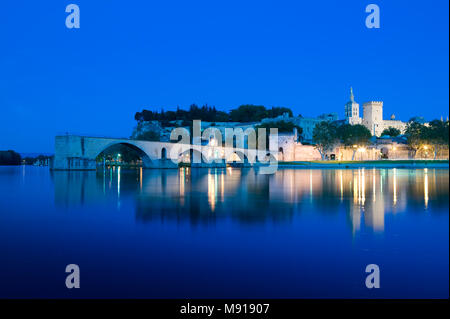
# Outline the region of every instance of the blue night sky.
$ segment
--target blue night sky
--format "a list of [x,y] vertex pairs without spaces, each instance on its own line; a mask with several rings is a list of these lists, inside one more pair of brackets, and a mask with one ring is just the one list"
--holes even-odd
[[[66,133],[128,137],[135,123],[134,114],[142,109],[175,109],[177,105],[186,109],[191,103],[215,105],[219,109],[227,110],[246,103],[290,107],[296,115],[314,116],[327,112],[338,112],[340,118],[344,118],[344,105],[349,95],[349,87],[353,86],[357,102],[384,100],[384,119],[395,113],[398,119],[407,120],[417,114],[429,119],[448,116],[449,98],[449,9],[447,0],[419,1],[360,1],[230,1],[102,1],[82,0],[60,1],[12,1],[1,2],[0,14],[0,149],[13,149],[19,152],[53,152],[54,135]],[[81,14],[81,29],[65,28],[65,6],[71,3],[79,4]],[[379,4],[381,14],[381,29],[365,28],[365,6],[371,3]]]

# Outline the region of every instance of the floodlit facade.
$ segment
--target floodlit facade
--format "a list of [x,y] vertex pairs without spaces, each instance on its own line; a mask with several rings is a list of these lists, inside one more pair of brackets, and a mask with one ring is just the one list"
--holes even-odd
[[353,91],[351,87],[350,92],[350,101],[345,104],[345,110],[346,122],[352,125],[361,124],[365,126],[370,131],[372,135],[376,136],[380,136],[384,129],[387,129],[391,127],[400,130],[401,134],[404,134],[406,127],[406,123],[395,119],[395,115],[393,114],[390,120],[383,120],[383,101],[370,101],[363,104],[363,115],[362,119],[359,115],[359,104],[355,101]]

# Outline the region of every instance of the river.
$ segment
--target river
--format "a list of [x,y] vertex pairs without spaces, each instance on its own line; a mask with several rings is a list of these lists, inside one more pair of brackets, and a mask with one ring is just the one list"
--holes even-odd
[[[95,171],[50,171],[44,167],[19,166],[0,168],[0,298],[313,298],[448,298],[449,288],[449,169],[281,169],[271,175],[264,175],[253,169],[195,169],[127,170],[118,168]],[[368,289],[365,284],[367,264],[377,264],[380,270],[380,289]],[[80,289],[67,289],[65,268],[70,263],[80,267]]]

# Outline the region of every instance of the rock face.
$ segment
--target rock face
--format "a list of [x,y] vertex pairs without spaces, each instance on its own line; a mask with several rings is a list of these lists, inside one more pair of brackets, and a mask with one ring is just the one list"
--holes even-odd
[[139,122],[134,128],[132,134],[130,138],[133,139],[137,139],[141,134],[148,132],[153,132],[157,133],[160,137],[159,141],[164,142],[170,142],[170,135],[173,129],[179,127],[185,127],[189,132],[189,126],[183,126],[181,121],[173,121],[168,123],[168,126],[162,126],[160,121],[143,121]]
[[[160,121],[140,121],[134,128],[132,132],[131,139],[136,139],[140,135],[146,132],[152,131],[158,133],[160,136],[160,141],[165,142],[170,142],[170,134],[174,128],[181,127],[186,129],[190,132],[190,126],[185,123],[181,120],[177,120],[165,124],[168,126],[162,126]],[[225,128],[242,128],[244,131],[248,128],[254,128],[260,122],[254,123],[226,122],[213,122],[201,121],[201,128],[202,132],[206,129],[210,127],[214,127],[218,129],[221,133],[223,138],[225,137]]]
[[158,121],[150,121],[148,122],[139,122],[133,130],[131,137],[131,139],[135,139],[140,135],[143,133],[150,131],[155,131],[153,132],[161,133],[162,129],[162,127]]

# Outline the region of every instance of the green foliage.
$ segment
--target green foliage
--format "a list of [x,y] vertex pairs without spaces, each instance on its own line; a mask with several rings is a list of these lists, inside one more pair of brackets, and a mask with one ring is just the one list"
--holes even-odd
[[242,105],[235,109],[231,110],[230,113],[230,120],[234,122],[255,122],[260,121],[264,118],[267,117],[267,111],[265,107],[264,106],[250,105]]
[[267,117],[270,118],[274,118],[284,114],[284,113],[288,113],[290,117],[293,117],[293,113],[291,109],[284,107],[272,107],[271,109],[267,109]]
[[291,122],[285,121],[275,121],[277,122],[273,122],[263,123],[259,125],[255,126],[255,129],[262,128],[266,128],[266,132],[268,133],[270,132],[270,128],[277,128],[279,133],[280,132],[293,132],[294,128],[297,128],[298,134],[299,135],[301,135],[303,131],[304,130],[300,127]]
[[427,126],[423,124],[416,121],[412,121],[408,123],[407,129],[405,133],[407,136],[407,142],[409,146],[415,153],[426,148],[430,148],[433,150],[435,159],[438,154],[440,150],[448,148],[449,144],[449,121],[445,122],[438,120],[434,120],[429,122]]
[[395,137],[401,134],[400,130],[392,127],[390,127],[388,128],[383,130],[383,133],[382,131],[381,136],[388,136]]
[[322,157],[324,159],[327,152],[333,149],[333,147],[339,143],[341,143],[346,146],[352,146],[356,145],[360,147],[368,144],[371,137],[370,131],[364,125],[355,125],[345,124],[338,126],[334,123],[325,121],[317,124],[313,131],[313,138],[316,144],[316,146]]
[[426,129],[425,125],[415,121],[412,121],[408,123],[407,128],[405,133],[407,137],[407,143],[410,148],[416,153],[419,149],[421,146],[425,144],[426,137]]
[[434,120],[429,123],[429,125],[425,130],[425,142],[431,145],[433,150],[435,159],[440,151],[449,147],[449,121],[445,122],[438,120]]
[[284,113],[288,113],[291,118],[293,115],[292,111],[288,108],[282,107],[273,107],[270,109],[266,109],[264,106],[247,104],[240,106],[236,109],[231,110],[229,114],[230,121],[235,122],[256,122],[260,121],[265,118],[274,118],[284,114]]
[[429,123],[429,127],[425,130],[426,138],[426,140],[430,142],[430,144],[437,145],[447,145],[448,147],[449,141],[449,121],[445,122],[438,120],[434,120]]
[[332,149],[334,145],[338,143],[339,139],[337,135],[337,126],[332,123],[324,121],[319,123],[314,127],[313,132],[313,139],[316,143],[316,147],[321,155],[322,159],[324,159],[327,152]]
[[21,155],[16,152],[12,150],[7,150],[9,151],[0,151],[0,165],[20,165],[22,160],[21,157]]
[[420,116],[415,116],[411,118],[410,118],[408,122],[417,122],[421,124],[422,124],[426,123],[426,119],[425,121],[424,117]]
[[293,116],[293,114],[289,108],[281,107],[272,107],[270,110],[263,106],[253,105],[248,104],[239,106],[239,107],[230,111],[229,113],[217,110],[214,106],[211,107],[207,105],[200,107],[192,103],[188,111],[183,110],[178,107],[176,111],[167,111],[161,110],[161,112],[145,110],[135,113],[135,120],[140,122],[143,121],[160,121],[164,127],[176,125],[170,122],[181,120],[183,124],[195,120],[200,120],[210,122],[227,122],[231,121],[236,122],[256,122],[260,121],[264,118],[274,118],[288,112],[289,116]]
[[365,126],[358,124],[356,125],[344,124],[339,126],[337,130],[337,134],[342,143],[346,146],[351,146],[355,145],[362,146],[369,144],[369,141],[372,136],[370,132]]
[[183,110],[178,107],[176,111],[167,111],[161,110],[161,112],[154,111],[144,110],[135,114],[135,121],[159,121],[163,123],[163,126],[170,126],[169,122],[178,120],[187,121],[197,120],[210,121],[225,122],[229,120],[229,117],[227,113],[222,111],[217,111],[215,107],[206,105],[199,107],[195,104],[192,104],[188,111]]

